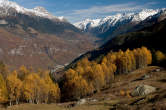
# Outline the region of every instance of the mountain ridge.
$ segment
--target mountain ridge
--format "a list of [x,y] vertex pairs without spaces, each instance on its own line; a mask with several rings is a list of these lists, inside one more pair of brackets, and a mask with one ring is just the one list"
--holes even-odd
[[[118,14],[111,16],[110,16],[100,19],[92,20],[88,19],[82,22],[75,23],[74,25],[79,28],[84,32],[87,32],[95,36],[96,36],[101,39],[101,44],[103,44],[109,40],[119,35],[129,32],[135,31],[143,28],[147,26],[146,23],[147,25],[146,21],[150,22],[149,25],[154,23],[153,19],[156,18],[154,17],[159,18],[163,13],[163,16],[166,16],[166,9],[164,8],[160,9],[155,9],[157,10],[150,9],[146,9],[141,11],[137,13]],[[139,27],[138,29],[136,28]],[[146,24],[143,24],[144,23]],[[141,25],[142,24],[144,25]]]
[[166,9],[164,8],[160,9],[155,9],[157,10],[149,9],[145,9],[139,12],[135,13],[122,13],[124,14],[118,13],[116,14],[111,16],[107,16],[103,18],[99,19],[101,18],[95,19],[86,19],[82,21],[74,23],[74,25],[82,30],[87,30],[85,29],[89,27],[94,28],[100,26],[107,22],[111,23],[109,24],[111,25],[115,25],[117,21],[120,21],[118,20],[123,21],[125,19],[131,19],[133,21],[137,21],[139,22],[144,20],[149,17],[154,15],[162,11],[165,11]]
[[58,19],[60,21],[65,21],[67,20],[63,17],[57,17],[48,12],[44,7],[38,6],[33,9],[28,9],[23,7],[19,5],[15,2],[7,0],[0,0],[0,8],[1,8],[0,12],[1,16],[3,13],[4,17],[6,14],[6,16],[10,15],[10,9],[14,9],[15,12],[24,14],[29,15],[33,15],[46,18],[53,20],[56,19],[56,20]]

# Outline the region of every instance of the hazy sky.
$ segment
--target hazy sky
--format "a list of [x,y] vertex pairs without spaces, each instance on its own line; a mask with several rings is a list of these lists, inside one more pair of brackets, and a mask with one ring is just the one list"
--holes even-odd
[[149,9],[166,8],[166,0],[10,0],[18,3],[18,4],[27,8],[33,8],[36,6],[40,6],[44,7],[50,12],[56,16],[64,16],[69,21],[73,23],[74,22],[80,21],[85,19],[88,18],[94,19],[95,18],[100,18],[118,13],[130,12],[134,12],[139,11],[143,9]]

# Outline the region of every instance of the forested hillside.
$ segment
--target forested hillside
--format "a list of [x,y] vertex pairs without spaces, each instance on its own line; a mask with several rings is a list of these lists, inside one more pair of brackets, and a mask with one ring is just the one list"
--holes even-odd
[[163,20],[158,23],[154,24],[154,25],[143,29],[139,31],[133,32],[132,32],[118,36],[115,38],[109,41],[105,44],[99,48],[95,50],[88,52],[85,54],[74,60],[68,67],[74,67],[79,60],[85,57],[89,58],[88,59],[93,61],[94,60],[101,61],[102,58],[111,51],[118,51],[119,49],[123,50],[130,49],[139,48],[143,46],[145,46],[149,49],[150,49],[153,55],[153,63],[155,64],[159,61],[155,61],[157,60],[159,56],[155,56],[158,55],[163,56],[163,59],[165,59],[164,57],[166,52],[165,43],[166,39],[165,35],[166,29],[166,20]]
[[121,49],[119,52],[110,52],[100,60],[102,62],[90,61],[86,57],[77,62],[76,66],[67,70],[62,78],[59,83],[61,88],[62,100],[70,100],[79,99],[83,97],[100,91],[101,89],[110,87],[111,86],[111,82],[114,81],[114,75],[119,74],[129,73],[130,72],[137,69],[146,67],[147,65],[151,64],[152,60],[152,55],[150,51],[145,47],[144,47],[132,50],[127,49],[124,53]]

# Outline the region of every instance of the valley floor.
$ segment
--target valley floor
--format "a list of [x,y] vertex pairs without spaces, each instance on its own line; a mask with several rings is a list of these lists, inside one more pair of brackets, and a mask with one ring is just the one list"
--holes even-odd
[[[139,69],[129,74],[125,74],[116,76],[111,88],[109,89],[103,90],[103,91],[92,96],[84,99],[85,100],[84,104],[79,105],[78,102],[72,102],[56,104],[41,104],[37,105],[29,104],[23,104],[10,107],[6,108],[0,108],[0,110],[70,110],[120,110],[166,110],[166,70],[162,68],[155,66],[150,66],[143,69]],[[152,86],[157,88],[157,92],[144,96],[132,97],[128,94],[137,86],[141,84],[143,84]],[[149,76],[142,79],[145,75]]]

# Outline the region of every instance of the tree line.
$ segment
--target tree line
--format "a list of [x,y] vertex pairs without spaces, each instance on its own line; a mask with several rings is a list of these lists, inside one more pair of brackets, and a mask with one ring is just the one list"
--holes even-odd
[[60,90],[58,84],[53,82],[49,74],[49,71],[43,71],[39,70],[38,72],[33,72],[32,70],[28,69],[24,66],[22,66],[16,71],[14,71],[10,73],[3,63],[0,63],[0,86],[0,103],[8,103],[11,105],[15,104],[19,104],[20,102],[33,103],[37,104],[40,103],[49,103],[56,102],[60,100]]

